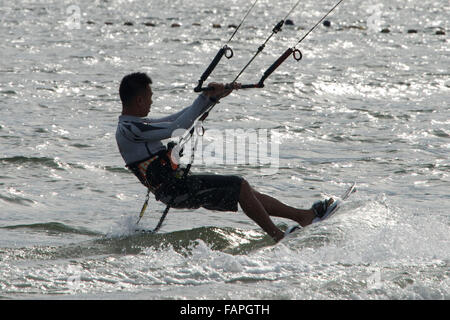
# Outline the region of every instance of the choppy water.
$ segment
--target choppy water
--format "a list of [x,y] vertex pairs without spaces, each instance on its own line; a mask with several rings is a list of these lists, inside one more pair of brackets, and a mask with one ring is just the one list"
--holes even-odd
[[[232,33],[227,24],[238,23],[250,1],[150,1],[0,1],[0,53],[0,297],[5,298],[98,298],[205,299],[449,299],[450,113],[450,58],[448,14],[450,7],[447,1],[345,1],[330,18],[331,28],[319,27],[301,46],[305,58],[298,64],[290,59],[267,81],[264,89],[237,92],[219,104],[206,123],[207,129],[272,129],[278,132],[280,156],[278,174],[263,176],[259,167],[245,164],[195,166],[194,170],[243,175],[259,189],[297,207],[309,207],[313,201],[327,195],[337,195],[352,181],[358,181],[358,190],[334,218],[306,228],[296,237],[275,245],[243,214],[179,210],[171,211],[160,235],[133,235],[131,231],[146,191],[124,167],[113,138],[120,107],[117,91],[122,75],[142,69],[154,79],[154,114],[162,115],[187,105],[194,99],[193,86],[217,50]],[[220,64],[211,79],[229,82],[295,1],[260,1],[232,43],[236,57]],[[291,17],[296,25],[275,36],[242,79],[243,83],[254,79],[334,4],[330,1],[305,0]],[[141,225],[154,226],[163,207],[153,201]],[[278,218],[276,222],[284,228],[288,222]],[[220,23],[223,28],[212,28],[213,23]],[[390,33],[378,32],[389,27]]]

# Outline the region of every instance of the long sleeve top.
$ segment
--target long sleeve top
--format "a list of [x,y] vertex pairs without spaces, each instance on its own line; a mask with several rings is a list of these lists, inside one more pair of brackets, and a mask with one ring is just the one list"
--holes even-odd
[[181,134],[185,131],[179,129],[189,129],[198,117],[203,113],[214,103],[211,99],[204,95],[199,95],[191,106],[187,107],[180,111],[171,115],[160,118],[146,118],[127,115],[120,115],[116,132],[116,139],[119,150],[126,164],[127,165],[146,160],[167,147],[161,141]]

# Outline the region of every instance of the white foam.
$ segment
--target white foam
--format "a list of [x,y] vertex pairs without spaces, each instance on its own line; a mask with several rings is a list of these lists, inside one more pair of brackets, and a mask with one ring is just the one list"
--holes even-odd
[[111,226],[106,236],[112,238],[118,237],[129,236],[135,234],[137,225],[136,223],[138,219],[135,214],[129,214],[127,215],[121,215],[119,220],[115,222],[116,223],[112,226]]

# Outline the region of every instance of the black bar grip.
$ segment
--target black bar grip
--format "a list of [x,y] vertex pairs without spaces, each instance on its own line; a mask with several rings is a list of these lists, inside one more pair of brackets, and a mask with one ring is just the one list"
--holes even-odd
[[269,68],[265,71],[263,75],[258,84],[259,87],[263,87],[264,85],[264,81],[281,65],[294,51],[294,49],[290,48],[288,48]]
[[[200,79],[196,88],[194,88],[194,91],[197,92],[206,91],[201,89],[201,87],[203,83],[210,75],[220,61],[224,54],[230,50],[232,50],[227,46],[226,45],[220,49],[208,67],[204,72],[200,78]],[[230,59],[232,55],[233,54],[231,54]]]
[[194,89],[195,92],[199,92],[210,91],[214,90],[214,87],[198,87]]
[[241,85],[240,89],[244,89],[257,88],[262,88],[262,87],[258,85],[260,84],[244,84],[246,85]]
[[217,65],[225,53],[225,49],[224,47],[220,49],[216,55],[213,60],[205,71],[202,75],[200,79],[202,80],[202,82],[206,80]]

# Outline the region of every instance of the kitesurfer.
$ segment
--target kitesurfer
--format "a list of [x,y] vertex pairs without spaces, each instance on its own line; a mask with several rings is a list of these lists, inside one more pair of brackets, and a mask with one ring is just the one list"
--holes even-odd
[[212,210],[237,212],[239,204],[246,215],[254,221],[277,242],[283,238],[285,233],[274,224],[270,217],[272,216],[290,219],[302,226],[310,225],[314,218],[323,216],[330,205],[334,202],[333,198],[315,202],[311,209],[300,209],[289,206],[270,196],[259,192],[252,187],[245,178],[235,175],[222,175],[190,173],[183,176],[183,168],[175,161],[171,154],[173,144],[166,146],[162,141],[173,137],[174,131],[182,129],[188,130],[194,123],[209,107],[228,95],[234,90],[239,89],[239,84],[235,83],[230,86],[213,82],[208,85],[213,89],[201,93],[195,100],[192,105],[180,111],[162,118],[148,118],[152,102],[153,91],[151,87],[152,81],[148,75],[144,73],[137,72],[125,76],[120,83],[119,93],[122,104],[122,113],[119,117],[116,138],[119,150],[127,166],[154,195],[156,199],[174,208],[183,209],[195,209],[201,207]]

